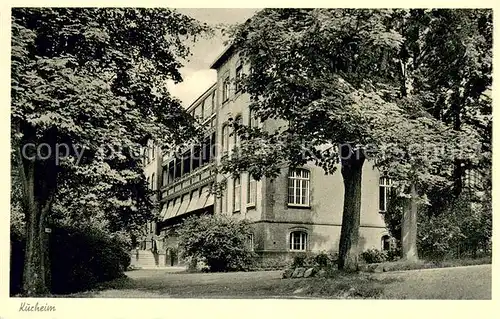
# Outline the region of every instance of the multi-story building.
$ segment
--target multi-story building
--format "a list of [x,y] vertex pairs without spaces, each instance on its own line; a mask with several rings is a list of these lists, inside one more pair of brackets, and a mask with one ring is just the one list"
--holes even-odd
[[214,84],[188,107],[187,111],[205,127],[204,139],[197,145],[188,145],[168,154],[164,154],[162,161],[162,186],[160,192],[161,209],[157,226],[157,232],[163,239],[163,246],[160,251],[165,253],[164,260],[160,257],[160,265],[173,266],[179,263],[177,244],[177,239],[174,234],[175,227],[186,217],[194,214],[209,213],[214,213],[215,196],[210,191],[211,186],[216,179],[215,171],[217,116],[216,85]]
[[[322,169],[312,164],[291,170],[285,166],[276,179],[263,178],[257,182],[247,172],[236,178],[223,178],[215,174],[215,168],[224,152],[229,152],[238,141],[226,124],[230,116],[239,118],[247,125],[258,125],[265,130],[274,130],[278,124],[274,121],[259,122],[252,116],[249,106],[249,96],[241,91],[234,80],[247,71],[248,66],[243,64],[233,49],[229,46],[211,66],[217,73],[217,81],[187,109],[206,126],[205,140],[201,145],[187,146],[175,154],[165,154],[162,165],[163,170],[160,200],[162,206],[157,231],[162,239],[166,265],[174,265],[178,263],[176,238],[172,230],[186,217],[194,214],[209,213],[227,214],[239,219],[249,219],[252,223],[253,235],[250,239],[251,248],[262,258],[290,257],[296,252],[337,251],[339,242],[343,207],[343,183],[340,170],[332,175],[326,175]],[[367,162],[363,170],[360,239],[360,248],[387,248],[388,239],[386,227],[381,214],[386,208],[388,182]],[[223,180],[227,183],[222,197],[216,197],[208,191],[212,183]]]

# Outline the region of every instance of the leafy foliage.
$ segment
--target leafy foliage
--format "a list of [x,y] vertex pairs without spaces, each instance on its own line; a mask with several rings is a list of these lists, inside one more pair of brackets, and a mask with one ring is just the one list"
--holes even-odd
[[[81,227],[57,227],[53,229],[48,247],[51,261],[51,292],[55,294],[65,294],[94,288],[99,284],[123,276],[123,272],[128,266],[130,262],[129,250],[130,246],[126,239],[88,226]],[[11,231],[11,253],[10,294],[15,295],[21,292],[21,285],[24,259],[25,239],[24,235],[16,231]]]
[[388,260],[388,255],[386,251],[378,250],[380,249],[370,248],[372,249],[365,250],[361,255],[365,262],[370,264],[371,263],[379,263],[384,262]]
[[419,249],[424,257],[433,259],[470,257],[487,256],[491,254],[492,219],[491,210],[489,207],[476,204],[470,201],[470,198],[464,194],[459,198],[454,201],[443,211],[438,214],[434,214],[428,210],[423,210],[419,217],[420,218],[418,240]]
[[[58,142],[68,144],[69,150],[58,169],[60,180],[55,209],[57,213],[90,215],[97,210],[102,211],[118,228],[132,224],[132,215],[148,214],[151,210],[140,164],[140,149],[151,136],[167,148],[195,134],[193,121],[183,110],[179,102],[166,91],[164,83],[168,79],[181,82],[179,58],[186,58],[190,52],[182,41],[206,30],[192,19],[167,9],[104,9],[61,8],[39,9],[13,9],[12,104],[12,121],[18,137],[27,135],[25,128],[29,126],[40,136],[49,129],[56,129]],[[77,162],[76,146],[84,148],[82,158]],[[35,138],[36,143],[42,143],[44,138]]]
[[[179,69],[190,53],[185,41],[209,30],[193,19],[169,9],[125,8],[14,8],[12,12],[11,116],[12,130],[13,167],[17,170],[21,190],[20,205],[26,217],[29,260],[25,263],[30,271],[25,282],[29,294],[43,293],[43,275],[34,273],[44,269],[43,262],[44,249],[38,234],[47,223],[77,224],[98,222],[111,231],[134,229],[151,217],[152,206],[141,166],[140,151],[149,139],[166,149],[197,136],[197,125],[176,99],[169,94],[165,84],[167,80],[182,81]],[[29,144],[36,146],[47,145],[51,152],[42,157],[31,149],[25,157],[22,153],[23,147]]]
[[200,217],[191,217],[185,220],[178,231],[179,237],[179,246],[182,252],[183,256],[202,261],[207,264],[211,271],[217,272],[221,271],[242,270],[248,269],[252,264],[254,255],[248,248],[248,238],[251,232],[248,222],[244,220],[239,221],[224,215],[205,215]]
[[312,267],[318,269],[316,270],[323,269],[336,269],[337,267],[338,254],[334,253],[321,252],[319,253],[301,253],[294,256],[291,266],[292,268],[301,267]]
[[[420,205],[418,217],[418,231],[417,244],[421,257],[431,259],[474,257],[491,254],[492,219],[491,208],[491,198],[486,197],[480,201],[475,200],[471,195],[464,193],[458,198],[453,198],[449,190],[436,191],[430,199],[430,205]],[[400,198],[396,197],[390,204],[388,211],[384,214],[387,226],[392,236],[400,242],[401,232],[402,204]],[[450,201],[443,205],[437,199],[441,197]]]
[[[459,195],[465,167],[491,167],[491,100],[488,93],[491,88],[492,10],[385,9],[381,10],[326,9],[264,9],[249,21],[233,30],[233,46],[250,66],[250,71],[241,80],[242,87],[250,96],[250,108],[264,123],[264,130],[246,127],[233,121],[232,125],[243,140],[238,150],[225,158],[221,171],[236,174],[246,170],[258,178],[262,176],[276,177],[283,166],[299,166],[311,161],[331,174],[338,168],[340,150],[336,146],[340,144],[349,146],[352,156],[365,155],[393,181],[397,195],[408,198],[411,189],[417,190],[413,202],[429,203],[427,195],[430,189],[454,189]],[[351,221],[350,230],[357,228],[357,200],[345,206],[343,224]],[[344,173],[353,163],[341,162],[345,185],[354,185],[352,177]],[[340,248],[344,247],[357,236],[355,231],[341,237]]]

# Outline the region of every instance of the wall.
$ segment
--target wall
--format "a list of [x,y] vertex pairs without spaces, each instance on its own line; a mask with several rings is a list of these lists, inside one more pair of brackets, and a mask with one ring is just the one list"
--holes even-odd
[[[288,169],[283,169],[282,174],[274,180],[264,178],[258,182],[257,193],[257,206],[253,209],[247,209],[246,205],[247,185],[247,174],[242,174],[241,178],[242,204],[241,211],[236,213],[232,211],[234,195],[233,191],[234,183],[233,179],[228,177],[226,193],[228,209],[224,212],[238,218],[247,218],[253,221],[255,250],[262,254],[289,254],[288,239],[290,231],[295,227],[302,227],[308,230],[308,249],[316,252],[333,250],[337,252],[342,219],[344,188],[339,166],[337,171],[332,175],[325,175],[322,169],[313,165],[307,165],[304,167],[310,169],[310,208],[302,208],[288,207]],[[378,211],[379,191],[379,174],[370,162],[366,162],[363,169],[361,215],[360,246],[362,250],[372,247],[380,248],[382,235],[387,234],[383,217]],[[248,106],[250,102],[248,95],[235,92],[235,84],[231,82],[228,101],[222,102],[223,80],[229,75],[230,80],[234,80],[236,67],[239,62],[239,57],[233,54],[217,68],[217,143],[220,149],[222,144],[222,125],[231,117],[241,115],[244,124],[249,124],[249,110]],[[286,123],[272,120],[262,124],[265,130],[272,131]],[[221,199],[217,199],[215,211],[222,212],[221,206]],[[248,66],[244,66],[244,72],[248,72]],[[234,143],[234,135],[228,139]],[[218,176],[219,182],[223,177]]]
[[[239,56],[233,54],[229,58],[217,71],[217,125],[216,132],[218,149],[222,151],[222,129],[224,125],[230,117],[241,116],[244,125],[248,125],[250,120],[249,104],[250,102],[248,94],[244,94],[235,90],[234,80],[236,75],[236,67],[239,60]],[[228,176],[227,181],[226,195],[227,197],[227,210],[222,212],[222,198],[216,198],[215,213],[226,213],[240,219],[246,218],[252,220],[257,220],[261,218],[262,208],[262,196],[263,181],[257,181],[256,201],[255,206],[247,207],[247,197],[248,175],[245,173],[240,176],[241,194],[241,207],[239,212],[233,212],[234,202],[234,180]],[[227,75],[231,81],[228,101],[222,101],[223,86],[223,82]],[[234,144],[234,135],[229,137],[230,145],[230,150]],[[248,72],[248,66],[243,66],[243,72]],[[222,152],[218,152],[218,163],[220,163],[220,156]],[[218,176],[218,181],[222,180],[222,176]]]
[[[308,232],[308,250],[317,252],[322,251],[337,251],[339,242],[342,221],[344,189],[340,168],[332,175],[325,175],[322,169],[313,165],[307,165],[303,167],[310,170],[310,208],[288,207],[288,169],[283,169],[281,175],[275,180],[266,182],[265,211],[254,236],[262,238],[258,241],[263,244],[257,249],[267,252],[286,252],[288,248],[288,237],[290,232],[295,229],[302,228]],[[374,169],[371,163],[366,162],[363,169],[362,189],[361,193],[360,240],[360,249],[364,250],[373,247],[381,249],[381,237],[387,233],[383,217],[378,211],[379,189],[378,185],[379,179],[379,171]]]
[[[342,218],[344,190],[343,181],[340,171],[340,165],[334,174],[330,175],[325,175],[323,169],[313,165],[306,165],[303,167],[310,170],[310,208],[302,208],[290,207],[287,205],[288,199],[288,169],[283,169],[280,176],[273,181],[268,181],[267,186],[268,190],[266,198],[266,213],[262,218],[266,220],[306,222],[341,225]],[[366,162],[363,168],[362,186],[361,195],[361,226],[368,226],[385,227],[383,216],[378,212],[379,190],[379,171],[373,168],[371,162]]]

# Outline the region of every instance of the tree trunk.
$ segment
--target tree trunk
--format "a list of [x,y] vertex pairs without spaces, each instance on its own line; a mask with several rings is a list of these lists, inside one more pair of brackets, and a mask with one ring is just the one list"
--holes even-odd
[[[55,194],[57,182],[57,170],[54,154],[42,161],[34,151],[29,154],[23,154],[22,149],[22,145],[29,143],[33,143],[34,139],[33,128],[28,128],[23,132],[24,136],[18,149],[18,165],[22,187],[22,205],[25,216],[26,224],[26,244],[23,277],[23,294],[27,296],[39,296],[49,294],[50,266],[48,252],[48,235],[45,231],[47,224],[47,220]],[[54,131],[48,131],[45,136],[45,140],[51,149],[53,154],[55,149],[55,135]]]
[[338,269],[346,271],[358,271],[358,247],[361,203],[361,191],[362,169],[365,159],[364,153],[360,150],[353,151],[350,156],[346,156],[348,150],[341,149],[342,161],[342,173],[344,184],[344,198],[342,222],[341,232],[339,246],[339,256]]
[[50,277],[49,272],[47,244],[48,234],[45,233],[47,210],[46,208],[40,208],[40,204],[35,204],[30,208],[29,217],[26,221],[26,251],[24,264],[23,281],[23,293],[27,296],[35,296],[46,295],[49,291],[47,279]]
[[408,199],[408,204],[405,208],[403,213],[402,228],[402,247],[403,259],[409,261],[414,261],[418,260],[417,243],[417,201],[417,193],[415,184],[411,184],[411,196],[409,200]]

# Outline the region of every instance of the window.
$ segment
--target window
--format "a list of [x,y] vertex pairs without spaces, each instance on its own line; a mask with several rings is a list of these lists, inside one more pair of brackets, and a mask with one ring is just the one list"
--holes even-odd
[[168,183],[168,176],[169,178],[168,173],[169,175],[168,167],[168,163],[166,167],[163,167],[162,176],[162,186],[166,186]]
[[[241,138],[235,131],[234,133],[234,147],[236,148],[240,146]],[[242,124],[242,119],[241,115],[237,115],[239,116],[236,116],[235,121],[237,123],[240,125]]]
[[238,92],[241,90],[242,86],[240,81],[241,81],[243,73],[243,70],[241,62],[240,61],[237,65],[236,70],[235,87],[235,91]]
[[464,187],[472,189],[477,188],[481,186],[481,177],[478,171],[473,169],[465,169],[464,171],[464,175],[462,178]]
[[229,98],[229,91],[230,87],[229,76],[228,76],[223,80],[222,91],[222,99],[223,103],[227,101]]
[[289,173],[288,182],[288,205],[305,206],[309,206],[310,204],[309,195],[310,191],[310,172],[305,169],[291,169]]
[[191,169],[191,150],[188,151],[187,151],[182,155],[183,165],[183,170],[182,175],[186,175],[190,173]]
[[391,183],[390,179],[385,177],[381,177],[379,180],[379,211],[382,212],[386,212],[387,210],[388,201],[390,188],[391,187]]
[[224,153],[228,152],[229,136],[229,129],[228,125],[224,125],[222,129],[222,149],[223,153]]
[[200,110],[202,120],[203,120],[207,117],[208,117],[206,113],[207,113],[207,110],[205,108],[205,101],[204,99],[201,103],[201,112]]
[[195,145],[193,149],[192,162],[192,169],[193,171],[197,169],[200,165],[200,162],[202,158],[201,151],[201,146],[199,145]]
[[203,149],[202,164],[206,164],[206,163],[210,162],[211,158],[211,138],[212,137],[208,136],[204,139],[203,145]]
[[155,190],[155,173],[152,173],[151,180],[151,189],[154,190]]
[[181,177],[182,173],[181,170],[182,162],[180,158],[176,158],[175,161],[175,174],[174,179],[177,178]]
[[387,235],[383,235],[381,239],[381,244],[382,250],[389,251],[391,247],[390,242],[390,237]]
[[210,148],[209,161],[213,161],[217,155],[216,142],[216,134],[214,131],[211,136],[210,144]]
[[175,161],[173,160],[169,162],[168,167],[168,179],[167,183],[171,183],[174,180],[175,176]]
[[247,237],[246,243],[247,247],[248,250],[250,251],[254,251],[254,236],[253,234],[249,234]]
[[307,233],[304,231],[294,231],[290,233],[289,244],[289,246],[290,250],[299,251],[306,251],[307,247]]
[[239,212],[241,208],[241,188],[240,179],[239,177],[234,180],[234,195],[233,193],[234,198],[233,203],[234,207],[233,212]]
[[256,200],[257,181],[255,180],[251,174],[248,174],[248,178],[247,197],[247,205],[250,206],[255,206]]
[[146,179],[147,183],[148,186],[146,187],[150,187],[151,183],[150,181],[150,177],[149,175]]
[[228,199],[228,191],[227,182],[226,182],[222,191],[221,200],[221,213],[227,213],[227,209],[228,205],[227,201]]
[[215,97],[216,99],[215,91],[214,91],[211,96],[211,113],[214,113],[215,109]]
[[197,105],[195,108],[194,115],[196,120],[201,121],[202,119],[202,107],[201,105]]
[[249,113],[249,125],[252,129],[253,128],[257,127],[257,119],[255,117],[255,112],[253,112],[250,108]]
[[143,149],[143,157],[144,165],[147,165],[149,163],[148,152],[148,148],[146,147],[144,148]]

